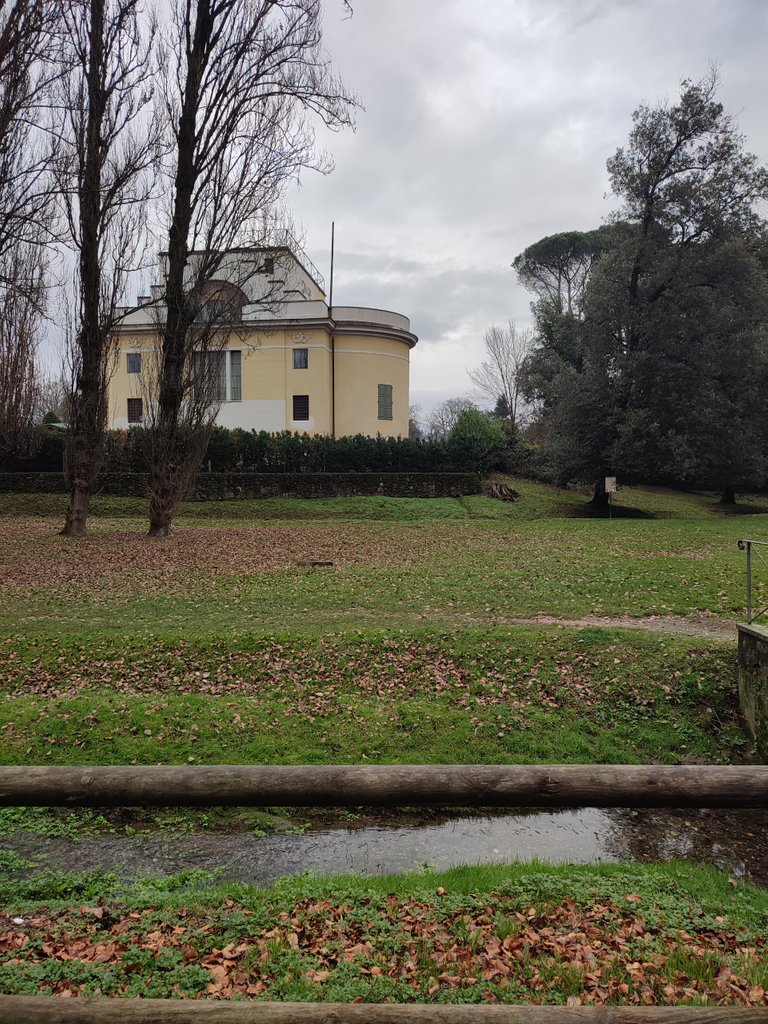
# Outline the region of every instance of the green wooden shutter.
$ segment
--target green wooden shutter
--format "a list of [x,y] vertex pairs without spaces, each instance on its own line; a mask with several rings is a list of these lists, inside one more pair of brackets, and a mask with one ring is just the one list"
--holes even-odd
[[378,420],[393,420],[393,386],[389,384],[378,384]]

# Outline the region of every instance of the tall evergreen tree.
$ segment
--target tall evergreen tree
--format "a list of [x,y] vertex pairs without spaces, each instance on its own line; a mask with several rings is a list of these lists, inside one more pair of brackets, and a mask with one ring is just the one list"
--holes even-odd
[[[765,225],[757,213],[759,202],[768,197],[768,173],[744,147],[744,138],[716,98],[717,78],[713,72],[700,82],[683,81],[679,102],[637,109],[629,142],[607,162],[614,194],[620,201],[607,247],[590,269],[579,317],[569,320],[551,304],[537,307],[542,343],[527,366],[527,385],[543,400],[550,419],[549,457],[558,477],[602,479],[607,472],[625,477],[715,487],[728,499],[736,487],[763,482],[766,466],[766,433],[760,395],[765,393],[768,344],[765,327],[768,298]],[[596,501],[605,498],[598,484]]]

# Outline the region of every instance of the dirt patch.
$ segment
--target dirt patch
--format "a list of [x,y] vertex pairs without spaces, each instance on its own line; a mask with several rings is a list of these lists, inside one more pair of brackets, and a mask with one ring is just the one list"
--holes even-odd
[[711,616],[686,617],[673,615],[640,617],[624,616],[600,616],[590,615],[578,618],[565,619],[543,614],[531,617],[511,617],[498,620],[505,624],[540,625],[557,625],[567,628],[614,628],[633,629],[722,640],[735,640],[737,635],[735,622]]

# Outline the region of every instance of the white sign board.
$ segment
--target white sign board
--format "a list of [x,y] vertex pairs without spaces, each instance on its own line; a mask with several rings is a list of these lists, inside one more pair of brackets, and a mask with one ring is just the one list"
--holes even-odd
[[617,490],[617,477],[606,477],[604,485],[605,492],[610,493],[615,493]]

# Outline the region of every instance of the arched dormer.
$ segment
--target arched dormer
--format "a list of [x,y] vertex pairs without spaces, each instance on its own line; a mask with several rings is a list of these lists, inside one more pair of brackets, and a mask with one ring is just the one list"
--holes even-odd
[[196,320],[207,322],[219,322],[230,323],[242,321],[243,308],[249,301],[241,288],[228,281],[215,279],[206,282],[202,287],[199,307]]

